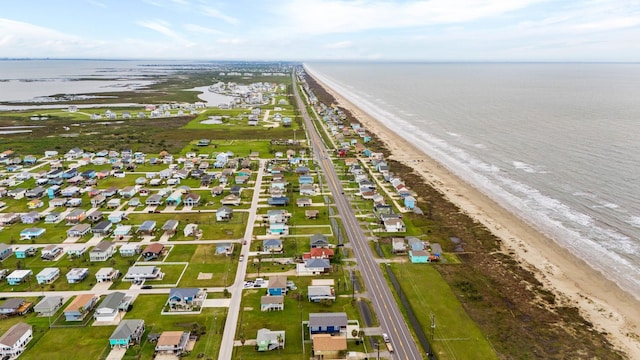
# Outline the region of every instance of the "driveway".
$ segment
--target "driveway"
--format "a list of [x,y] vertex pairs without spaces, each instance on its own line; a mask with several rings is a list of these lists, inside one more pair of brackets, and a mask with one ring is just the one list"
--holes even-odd
[[124,348],[116,347],[112,349],[111,350],[109,354],[106,359],[107,360],[121,360],[124,356],[126,352],[126,349]]

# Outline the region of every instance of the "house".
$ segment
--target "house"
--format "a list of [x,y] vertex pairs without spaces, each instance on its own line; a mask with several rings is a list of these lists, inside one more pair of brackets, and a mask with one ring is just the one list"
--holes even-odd
[[267,290],[267,294],[272,296],[279,295],[287,295],[287,277],[280,275],[276,275],[274,276],[270,276],[269,278]]
[[[21,259],[34,256],[37,252],[37,250],[34,246],[30,245],[20,245],[15,248],[14,253],[16,257],[16,258]],[[0,249],[1,249],[2,245],[0,245]],[[1,250],[0,251],[0,255],[1,254]]]
[[316,191],[314,185],[310,184],[303,184],[299,186],[299,194],[303,196],[314,196],[316,195]]
[[411,209],[411,210],[415,208],[416,203],[416,199],[412,196],[408,196],[404,197],[404,204],[406,208]]
[[116,252],[116,248],[114,244],[110,241],[106,240],[103,240],[95,246],[89,253],[90,257],[90,261],[94,262],[97,261],[105,261],[112,257],[115,252]]
[[122,221],[125,217],[126,216],[124,212],[118,211],[113,211],[112,213],[108,215],[108,221],[112,223],[118,223]]
[[404,223],[401,219],[397,218],[392,218],[388,219],[384,219],[384,227],[386,232],[405,232],[406,228]]
[[284,310],[284,296],[280,295],[275,296],[262,296],[260,300],[261,306],[261,311],[280,311]]
[[0,243],[0,261],[3,261],[13,254],[13,249],[6,244],[4,243]]
[[185,206],[189,206],[191,207],[199,205],[199,204],[201,200],[201,196],[200,194],[191,192],[192,193],[189,193],[185,196],[184,201]]
[[118,278],[120,274],[120,271],[116,269],[109,267],[105,267],[107,268],[102,268],[97,271],[95,275],[96,276],[96,280],[98,283],[103,282],[111,282]]
[[169,206],[178,206],[182,201],[182,194],[183,196],[182,190],[177,190],[173,192],[172,192],[166,200],[166,204]]
[[95,305],[99,298],[93,294],[82,294],[84,295],[79,295],[65,308],[64,313],[66,321],[81,321],[88,315]]
[[283,243],[281,239],[267,239],[263,240],[263,251],[265,252],[274,253],[278,253],[282,252],[283,248]]
[[30,209],[36,209],[44,206],[44,202],[40,199],[32,199],[27,203],[27,207]]
[[226,242],[224,243],[217,243],[216,246],[216,255],[231,255],[233,252],[233,244],[231,243]]
[[78,283],[82,281],[89,276],[89,269],[87,268],[73,268],[66,274],[67,282],[70,284]]
[[70,224],[75,224],[79,223],[85,219],[86,217],[86,211],[82,209],[75,209],[69,213],[65,218],[66,222]]
[[221,208],[216,211],[216,221],[228,221],[232,218],[233,214],[233,210],[230,208],[226,206],[222,206]]
[[318,334],[312,337],[313,345],[312,345],[314,357],[325,359],[336,359],[345,358],[347,350],[347,341],[346,336],[333,336],[330,334]]
[[187,237],[193,236],[197,236],[198,232],[198,225],[196,224],[191,223],[186,225],[183,231],[184,236]]
[[60,269],[58,268],[49,267],[42,270],[36,275],[36,279],[38,284],[50,284],[52,283],[59,278],[60,274]]
[[419,239],[415,237],[409,237],[407,238],[410,250],[415,251],[421,251],[425,249],[425,247],[424,242]]
[[117,225],[117,226],[113,233],[115,238],[119,240],[121,240],[126,236],[130,235],[132,229],[132,225]]
[[116,198],[108,200],[106,206],[110,209],[114,209],[118,208],[121,204],[121,199]]
[[223,205],[227,205],[236,206],[240,205],[241,200],[240,197],[237,196],[233,194],[229,194],[231,195],[228,195],[221,200],[221,204]]
[[19,322],[8,329],[0,338],[0,354],[3,358],[12,359],[17,358],[26,348],[28,344],[33,338],[33,329],[31,325],[23,322]]
[[20,232],[20,239],[23,240],[29,240],[37,238],[43,235],[46,231],[47,230],[43,228],[39,228],[33,227],[32,228],[28,228],[24,229]]
[[156,206],[160,205],[163,201],[163,199],[162,195],[158,194],[154,194],[150,196],[145,200],[145,204],[148,206]]
[[66,245],[66,252],[68,256],[72,258],[75,257],[80,257],[84,255],[88,248],[88,245],[80,243],[75,243],[77,244],[72,244]]
[[6,279],[7,279],[8,284],[14,286],[23,283],[29,279],[33,274],[32,270],[26,269],[22,270],[15,270],[8,275]]
[[287,206],[289,203],[289,198],[287,197],[272,197],[267,200],[268,205],[273,206]]
[[5,214],[0,214],[0,226],[7,226],[7,225],[15,223],[19,221],[20,217],[18,214],[14,213],[3,213]]
[[141,253],[142,249],[142,245],[138,243],[127,243],[121,246],[120,245],[119,251],[120,255],[124,257],[135,256],[140,253]]
[[197,288],[172,288],[170,291],[167,303],[170,311],[191,311],[195,308],[201,307],[207,296],[206,290],[204,290]]
[[81,237],[85,235],[91,231],[91,226],[88,224],[77,224],[72,227],[66,232],[68,237]]
[[63,253],[63,248],[60,246],[55,244],[51,244],[44,247],[41,252],[41,259],[50,261],[55,259],[60,255]]
[[144,235],[153,235],[156,225],[156,221],[151,220],[147,220],[142,223],[138,229],[138,233],[140,233]]
[[331,268],[330,261],[329,259],[313,258],[305,259],[303,263],[297,263],[297,271],[299,275],[316,275],[330,272]]
[[63,302],[63,296],[47,296],[42,299],[39,303],[35,305],[34,310],[40,316],[44,316],[49,317],[55,315],[58,309],[62,308]]
[[169,219],[163,225],[161,229],[164,233],[168,235],[174,235],[179,224],[179,220]]
[[25,298],[9,298],[3,302],[0,306],[0,315],[15,315],[24,313],[29,308],[24,307],[26,300]]
[[392,238],[392,253],[395,254],[402,254],[406,253],[407,249],[405,248],[407,247],[404,238]]
[[285,342],[285,331],[273,331],[266,328],[262,328],[257,331],[256,341],[257,349],[259,352],[275,350],[279,348],[284,348]]
[[110,322],[114,321],[125,298],[125,294],[122,292],[113,292],[106,296],[102,302],[97,306],[94,313],[94,317],[96,321]]
[[23,224],[31,224],[35,223],[40,220],[40,215],[37,211],[33,211],[31,212],[25,213],[20,216],[20,219]]
[[91,198],[90,202],[92,207],[96,208],[102,205],[106,200],[107,199],[105,195],[101,194],[99,194]]
[[94,223],[99,221],[103,219],[104,215],[103,215],[102,211],[98,210],[94,210],[87,214],[87,218],[90,222]]
[[112,348],[118,347],[125,348],[140,342],[145,330],[145,322],[141,319],[127,319],[120,322],[112,334],[109,339],[109,343]]
[[309,253],[308,254],[308,258],[333,259],[334,255],[334,253],[333,249],[327,248],[311,248]]
[[308,207],[312,206],[312,199],[308,198],[298,198],[296,201],[296,205],[299,207]]
[[132,198],[137,192],[137,188],[134,186],[126,186],[118,191],[119,195],[123,197],[124,198]]
[[113,225],[112,226],[112,222],[108,221],[101,221],[92,228],[91,231],[94,234],[102,236],[105,236],[109,234]]
[[308,219],[317,219],[319,215],[319,210],[305,210],[305,218]]
[[329,335],[346,333],[348,322],[347,314],[344,312],[335,312],[333,313],[310,313],[308,325],[310,335],[313,338],[315,334],[331,334]]
[[298,181],[300,185],[305,184],[312,184],[314,183],[314,179],[313,176],[309,175],[301,175],[303,176],[299,176]]
[[164,275],[160,270],[160,268],[153,266],[131,266],[128,270],[123,279],[126,281],[139,282],[147,280],[151,280],[162,279]]
[[147,246],[146,246],[142,253],[142,257],[147,261],[158,259],[160,258],[164,250],[164,245],[163,245],[159,243],[153,243]]
[[429,252],[422,250],[411,250],[408,252],[411,263],[428,263],[430,255]]
[[328,236],[322,234],[316,233],[310,237],[310,247],[313,248],[328,248],[329,246]]
[[55,223],[61,220],[62,218],[62,212],[56,211],[52,212],[51,212],[45,216],[44,222],[47,223]]
[[183,353],[186,349],[190,336],[190,332],[186,331],[163,331],[158,340],[155,349],[156,352],[166,354],[173,354],[178,355]]
[[313,285],[308,287],[307,293],[308,297],[308,301],[313,302],[320,302],[324,300],[328,300],[335,301],[336,297],[334,288],[332,286],[324,285]]

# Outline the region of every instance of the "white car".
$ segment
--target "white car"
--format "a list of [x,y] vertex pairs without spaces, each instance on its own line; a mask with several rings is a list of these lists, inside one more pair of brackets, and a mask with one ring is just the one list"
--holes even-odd
[[242,262],[244,260],[244,256],[242,255],[240,255],[239,258],[239,262]]
[[385,343],[389,343],[390,342],[390,338],[389,338],[388,334],[384,333],[382,333],[383,340]]

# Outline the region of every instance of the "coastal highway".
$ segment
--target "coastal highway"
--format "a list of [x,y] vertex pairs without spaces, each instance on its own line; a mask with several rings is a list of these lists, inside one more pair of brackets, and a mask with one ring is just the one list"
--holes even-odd
[[314,156],[325,175],[341,218],[365,286],[383,333],[388,333],[395,352],[391,354],[393,359],[420,359],[424,358],[412,336],[408,326],[391,292],[380,268],[376,261],[349,203],[344,195],[342,187],[332,162],[329,158],[327,151],[314,127],[304,104],[297,90],[296,74],[293,74],[293,88],[298,107],[304,120],[313,151]]

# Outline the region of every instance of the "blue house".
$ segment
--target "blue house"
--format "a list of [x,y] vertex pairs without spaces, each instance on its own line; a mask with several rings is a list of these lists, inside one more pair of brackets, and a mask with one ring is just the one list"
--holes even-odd
[[119,347],[123,348],[127,348],[130,346],[140,342],[145,330],[145,324],[144,320],[138,319],[127,319],[121,321],[112,334],[109,340],[111,348]]
[[416,199],[412,196],[407,196],[405,197],[404,198],[404,204],[406,208],[410,209],[414,209],[415,207]]
[[283,223],[271,223],[269,227],[268,233],[272,235],[286,235],[288,234],[289,226]]
[[53,199],[61,193],[60,186],[56,185],[53,185],[47,189],[47,196],[50,198],[48,199]]
[[321,333],[328,334],[337,334],[342,332],[346,332],[348,321],[347,315],[344,311],[339,313],[310,313],[308,325],[310,334],[317,334]]
[[428,263],[429,261],[429,253],[425,251],[421,250],[411,250],[408,252],[411,263]]
[[273,206],[285,206],[289,204],[289,200],[288,197],[277,197],[275,198],[269,198],[268,201],[268,205]]
[[46,231],[46,229],[42,228],[38,228],[32,227],[34,228],[29,228],[25,229],[20,232],[20,239],[25,240],[29,240],[42,236]]
[[424,249],[424,242],[417,238],[413,237],[409,237],[408,239],[408,243],[411,251],[423,251]]
[[368,149],[364,149],[366,150],[362,150],[364,151],[362,152],[364,156],[369,157],[371,156],[372,152],[372,151]]
[[314,183],[314,179],[313,176],[309,175],[302,175],[304,176],[300,176],[298,180],[299,180],[299,184],[312,184]]
[[15,253],[16,258],[21,259],[27,258],[28,257],[33,256],[36,254],[37,250],[34,246],[28,245],[21,245],[16,248],[14,253]]
[[177,206],[178,205],[182,202],[182,191],[174,191],[166,200],[167,205]]
[[13,252],[12,248],[7,245],[3,243],[0,243],[0,261],[2,261],[10,256]]
[[268,283],[267,294],[271,296],[275,296],[286,295],[287,291],[287,277],[282,275],[277,275],[273,276],[270,276]]

